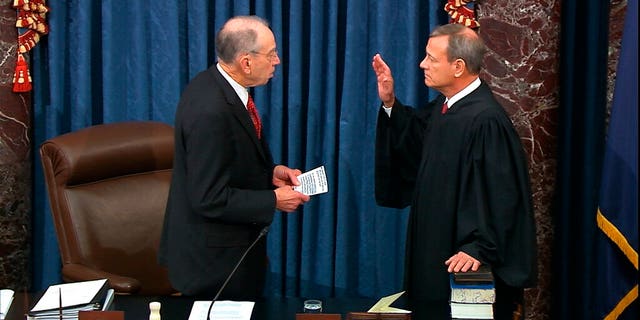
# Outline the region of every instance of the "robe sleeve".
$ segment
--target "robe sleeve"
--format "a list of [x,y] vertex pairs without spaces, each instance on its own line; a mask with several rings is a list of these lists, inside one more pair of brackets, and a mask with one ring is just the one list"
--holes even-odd
[[492,266],[494,273],[509,285],[516,287],[526,287],[534,285],[537,275],[535,225],[532,206],[530,183],[526,159],[519,138],[506,114],[494,110],[490,110],[479,116],[477,122],[470,131],[468,142],[462,165],[462,178],[460,202],[458,206],[456,239],[459,249]]
[[423,138],[429,113],[430,107],[418,110],[405,106],[396,98],[390,118],[382,108],[379,109],[376,131],[375,172],[375,193],[377,205],[396,208],[407,207],[411,202],[421,157]]

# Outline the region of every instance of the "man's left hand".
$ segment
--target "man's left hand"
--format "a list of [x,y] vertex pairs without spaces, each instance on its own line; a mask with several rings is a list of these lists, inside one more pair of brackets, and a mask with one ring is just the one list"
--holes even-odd
[[296,186],[300,185],[299,180],[298,182],[297,176],[301,174],[301,171],[297,169],[291,169],[286,166],[282,165],[278,165],[274,168],[272,182],[274,186],[278,187],[287,186]]
[[448,273],[457,272],[477,271],[479,267],[482,263],[478,260],[467,254],[461,251],[445,261],[445,265],[449,266],[448,267]]

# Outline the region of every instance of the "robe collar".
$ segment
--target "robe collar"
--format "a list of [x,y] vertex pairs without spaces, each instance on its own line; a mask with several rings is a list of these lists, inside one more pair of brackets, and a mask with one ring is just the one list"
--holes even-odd
[[447,103],[448,108],[451,108],[455,103],[463,98],[468,95],[475,90],[480,86],[481,82],[480,78],[478,77],[467,86],[459,92],[454,95],[449,99],[445,99],[445,103]]

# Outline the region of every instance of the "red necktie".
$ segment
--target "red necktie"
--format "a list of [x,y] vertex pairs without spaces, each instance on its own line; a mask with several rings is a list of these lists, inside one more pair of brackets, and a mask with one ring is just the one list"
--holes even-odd
[[446,102],[444,103],[443,103],[441,111],[442,114],[444,114],[448,111],[448,107]]
[[256,133],[259,139],[261,139],[261,132],[262,126],[261,121],[254,102],[250,94],[248,99],[247,106],[247,110],[248,110],[253,123],[256,130]]

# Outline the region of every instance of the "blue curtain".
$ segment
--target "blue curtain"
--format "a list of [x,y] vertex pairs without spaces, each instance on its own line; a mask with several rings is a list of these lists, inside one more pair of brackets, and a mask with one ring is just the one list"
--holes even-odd
[[[269,84],[255,90],[255,101],[259,108],[276,162],[307,170],[324,164],[329,180],[329,193],[316,196],[300,211],[292,214],[278,213],[268,236],[268,248],[271,264],[267,287],[268,295],[323,297],[352,294],[375,297],[395,292],[401,288],[407,211],[381,208],[375,204],[373,186],[375,120],[379,104],[371,61],[373,54],[380,52],[396,74],[397,94],[408,103],[421,106],[429,98],[418,63],[423,58],[427,35],[434,25],[447,22],[440,0],[383,1],[248,1],[167,0],[163,1],[77,1],[49,1],[50,32],[35,49],[33,57],[34,95],[34,147],[51,137],[95,124],[129,120],[155,120],[173,124],[175,109],[182,90],[192,77],[215,62],[214,35],[225,20],[234,15],[256,14],[270,20],[283,62]],[[60,281],[59,256],[40,165],[37,155],[34,161],[33,289],[37,290]]]
[[600,319],[594,308],[597,304],[594,298],[598,289],[593,278],[601,276],[596,273],[597,258],[595,248],[598,232],[595,218],[601,173],[605,136],[608,42],[609,1],[598,0],[569,0],[561,2],[563,15],[561,20],[560,59],[560,97],[558,166],[556,207],[554,213],[555,232],[553,266],[553,295],[552,318],[557,319]]

